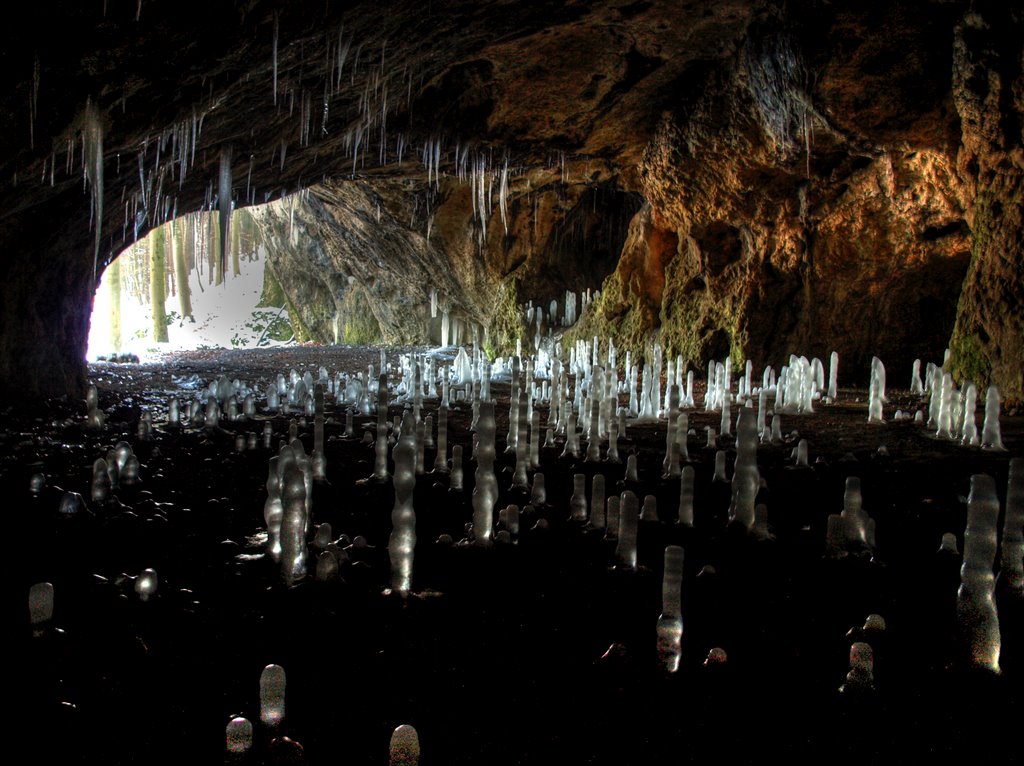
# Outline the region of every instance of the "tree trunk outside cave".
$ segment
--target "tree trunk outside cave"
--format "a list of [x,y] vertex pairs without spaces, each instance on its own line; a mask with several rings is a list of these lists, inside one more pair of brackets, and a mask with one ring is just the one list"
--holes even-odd
[[165,311],[165,231],[161,228],[157,228],[150,233],[150,254],[151,258],[150,273],[150,298],[153,321],[153,341],[158,342],[168,343],[168,335]]
[[118,257],[109,266],[109,279],[111,308],[110,319],[111,340],[114,352],[120,352],[122,347],[121,310],[121,261]]
[[179,219],[171,224],[172,228],[171,244],[177,285],[177,290],[182,321],[187,317],[192,319],[193,309],[192,311],[188,274],[189,270],[185,254],[183,231],[185,223],[183,219]]

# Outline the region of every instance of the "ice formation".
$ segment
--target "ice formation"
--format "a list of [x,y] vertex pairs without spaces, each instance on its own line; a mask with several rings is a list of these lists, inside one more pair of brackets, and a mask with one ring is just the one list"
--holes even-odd
[[493,511],[498,495],[496,478],[494,472],[495,448],[495,432],[494,403],[489,401],[480,402],[480,414],[477,424],[477,435],[478,439],[476,451],[477,467],[475,475],[475,486],[472,497],[473,515],[473,531],[476,544],[489,547],[492,537]]
[[[740,523],[748,531],[752,528],[755,518],[755,501],[760,482],[760,475],[757,464],[757,440],[756,421],[753,411],[745,407],[740,413],[738,420],[736,446],[737,450],[732,481],[732,498],[729,517],[730,522]],[[716,455],[716,470],[715,479],[719,480],[718,455],[722,455],[721,480],[725,480],[724,452],[720,451]]]
[[644,498],[640,514],[640,520],[649,521],[658,521],[657,506],[657,501],[655,495],[645,495]]
[[993,593],[994,585],[993,567],[997,548],[997,522],[999,508],[994,479],[986,474],[975,474],[971,478],[960,585],[957,596],[957,609],[959,622],[971,665],[999,672],[1000,630]]
[[634,482],[638,482],[637,463],[637,459],[635,454],[630,454],[627,458],[625,474],[625,481]]
[[[276,562],[280,562],[281,550],[281,521],[283,517],[283,503],[281,497],[281,477],[279,472],[280,456],[274,456],[269,461],[269,469],[267,483],[267,498],[264,508],[264,517],[268,532],[267,553]],[[290,452],[291,448],[282,448],[282,452],[286,449]],[[289,459],[294,460],[293,456],[289,455]]]
[[235,717],[228,724],[225,732],[226,744],[226,748],[229,753],[245,753],[252,747],[253,733],[253,728],[251,722],[247,719],[243,717]]
[[148,567],[142,571],[135,581],[134,585],[134,589],[141,601],[147,601],[156,593],[158,586],[158,576],[156,571]]
[[871,364],[871,374],[869,390],[869,422],[878,423],[884,423],[883,410],[883,404],[885,396],[885,373],[883,364],[877,357],[873,357]]
[[285,671],[280,665],[270,664],[265,667],[261,673],[259,685],[260,691],[260,720],[269,726],[278,726],[285,717],[285,702],[286,680]]
[[531,489],[530,503],[535,506],[545,506],[547,498],[546,495],[545,478],[543,473],[538,472],[534,476],[533,483]]
[[830,356],[829,373],[829,379],[827,393],[828,398],[834,402],[837,397],[837,389],[838,371],[839,357],[837,352],[833,351]]
[[638,501],[636,495],[632,492],[627,490],[621,497],[621,503],[617,517],[617,533],[618,541],[615,551],[615,557],[620,567],[631,570],[637,570],[637,549]]
[[874,665],[872,648],[868,643],[858,641],[852,644],[850,650],[850,670],[846,677],[846,683],[841,687],[840,691],[855,690],[870,690],[874,688]]
[[681,609],[681,590],[683,574],[684,550],[681,546],[669,545],[664,550],[664,567],[662,587],[662,612],[657,622],[657,650],[659,659],[669,673],[678,671],[681,652],[681,639],[683,631],[683,625]]
[[586,474],[578,473],[573,475],[573,483],[574,489],[573,494],[570,499],[570,520],[579,521],[587,521],[587,501],[585,492],[586,482]]
[[415,728],[406,724],[397,727],[392,734],[389,750],[389,766],[417,766],[420,755],[420,746],[417,732]]
[[450,489],[460,491],[463,489],[463,464],[462,455],[463,449],[461,445],[453,445],[452,451],[449,484]]
[[391,588],[395,592],[405,597],[411,589],[414,551],[416,542],[416,518],[413,506],[413,496],[416,482],[414,465],[416,458],[417,441],[414,426],[414,414],[407,410],[403,419],[401,437],[393,452],[395,469],[394,482],[395,500],[392,512],[392,532],[389,539],[388,549],[391,565]]
[[30,622],[34,636],[41,636],[53,617],[54,603],[54,589],[52,584],[48,582],[41,582],[33,585],[29,588],[28,603]]
[[695,473],[693,467],[688,465],[682,469],[680,483],[680,498],[678,514],[678,519],[679,523],[685,526],[693,526],[694,520],[694,508],[693,504]]
[[281,552],[281,574],[286,585],[290,586],[304,578],[306,574],[307,551],[306,546],[306,534],[308,517],[306,504],[307,500],[307,490],[304,472],[300,466],[298,455],[294,460],[286,465],[281,481],[281,488],[283,511],[280,536]]
[[976,412],[977,390],[973,383],[968,382],[965,389],[962,425],[960,429],[960,436],[962,444],[969,446],[979,446],[981,442],[979,438],[976,422]]
[[920,373],[921,361],[920,359],[914,359],[911,378],[910,393],[913,395],[924,395],[924,387],[922,382]]
[[597,529],[603,529],[606,525],[606,500],[605,477],[601,474],[595,474],[592,481],[590,507],[591,505],[590,522],[591,526]]
[[1006,588],[1020,597],[1024,594],[1024,458],[1014,458],[1010,462],[1001,550],[1001,563],[999,577],[997,583],[1000,589]]
[[998,390],[996,386],[989,386],[986,395],[985,415],[982,432],[981,442],[983,448],[1001,450],[1005,449],[1002,443],[999,417],[1000,413],[1000,403]]
[[724,450],[717,450],[715,457],[715,462],[713,479],[711,480],[718,482],[727,482],[728,480],[726,473],[726,454]]
[[939,549],[939,553],[959,554],[956,535],[950,531],[942,535]]
[[806,439],[800,439],[796,449],[796,465],[800,467],[809,467],[808,443]]

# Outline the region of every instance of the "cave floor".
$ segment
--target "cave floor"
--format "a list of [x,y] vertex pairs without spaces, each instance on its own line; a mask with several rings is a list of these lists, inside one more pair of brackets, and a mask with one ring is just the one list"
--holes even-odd
[[[19,637],[30,679],[25,707],[38,753],[77,763],[153,763],[190,756],[210,763],[223,757],[225,724],[240,714],[255,722],[254,750],[238,762],[387,764],[389,733],[402,722],[419,730],[423,764],[647,764],[661,761],[743,763],[778,757],[800,762],[894,763],[932,757],[983,758],[1017,747],[1024,669],[1023,603],[1001,592],[1002,675],[964,669],[955,618],[960,556],[937,553],[942,532],[955,532],[962,550],[970,475],[990,473],[1004,502],[1009,458],[1024,454],[1024,416],[1002,417],[1005,452],[981,451],[934,439],[912,421],[868,425],[865,390],[841,389],[838,402],[808,415],[782,415],[785,444],[758,448],[773,541],[753,541],[726,526],[730,486],[713,482],[714,450],[705,449],[704,427],[720,428],[720,414],[690,409],[689,459],[696,472],[694,528],[674,524],[680,480],[661,478],[666,425],[628,425],[618,452],[638,456],[639,482],[623,483],[624,465],[559,457],[562,448],[540,450],[549,503],[524,517],[518,543],[486,549],[436,543],[441,534],[464,538],[473,483],[469,405],[455,403],[449,417],[449,445],[464,445],[465,491],[451,491],[446,474],[420,476],[415,493],[417,540],[412,597],[386,596],[392,486],[357,481],[372,474],[374,449],[358,439],[375,418],[356,416],[357,439],[343,439],[343,412],[327,400],[327,482],[314,487],[313,520],[368,546],[351,548],[337,580],[286,587],[260,547],[269,449],[234,452],[234,435],[273,426],[275,442],[287,435],[289,417],[259,415],[255,422],[223,422],[217,432],[164,428],[167,396],[193,396],[223,373],[264,389],[273,375],[295,369],[358,371],[380,360],[377,348],[300,348],[285,350],[180,353],[157,365],[91,365],[108,425],[100,433],[84,430],[84,403],[54,400],[44,408],[7,407],[0,432],[0,476],[9,499],[9,543],[21,587],[48,580],[55,588],[55,619],[43,638],[33,638],[23,617]],[[567,518],[573,473],[605,474],[608,494],[623,488],[657,498],[661,520],[639,523],[639,571],[614,570],[614,542]],[[64,489],[88,496],[92,462],[123,438],[131,443],[142,464],[141,483],[116,491],[117,501],[65,518],[56,511]],[[684,545],[683,638],[679,672],[665,673],[655,652],[663,550],[667,544]],[[861,477],[865,509],[878,524],[875,556],[823,557],[826,517],[842,509],[845,477]],[[849,631],[875,612],[886,618],[887,631],[865,635],[875,651],[875,690],[839,693],[848,669]],[[259,675],[272,662],[287,672],[286,718],[276,732],[259,723]],[[509,386],[498,384],[498,508],[529,503],[528,495],[510,488],[513,457],[503,453]],[[148,566],[159,572],[159,592],[149,603],[138,600],[130,579]],[[886,414],[923,407],[916,397],[890,388]],[[809,439],[811,468],[796,468],[790,456],[797,438]],[[149,409],[157,426],[151,442],[135,438],[139,413]],[[704,667],[703,659],[717,645],[729,652],[725,666]],[[289,748],[270,739],[284,734],[303,744],[304,762]],[[32,496],[28,478],[45,472],[48,488]],[[307,451],[312,449],[312,425],[299,427]],[[730,476],[736,450],[725,437]]]

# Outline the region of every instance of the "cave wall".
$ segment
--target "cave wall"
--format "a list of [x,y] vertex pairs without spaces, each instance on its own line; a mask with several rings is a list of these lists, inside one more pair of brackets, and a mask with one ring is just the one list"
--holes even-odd
[[[838,349],[849,381],[867,377],[868,358],[877,353],[898,377],[916,357],[937,360],[948,343],[957,377],[998,383],[1009,400],[1024,396],[1022,310],[1022,10],[993,2],[922,0],[884,6],[810,0],[782,5],[754,0],[707,3],[454,3],[433,9],[425,27],[420,4],[357,5],[261,2],[227,3],[209,12],[199,33],[188,22],[203,6],[157,1],[140,5],[39,2],[29,19],[50,33],[36,38],[11,25],[4,30],[0,178],[1,299],[0,358],[4,389],[40,395],[81,392],[90,300],[99,271],[128,243],[178,212],[219,206],[222,156],[232,157],[227,184],[234,206],[255,204],[307,190],[298,208],[266,214],[263,224],[277,243],[271,265],[292,306],[303,338],[333,341],[344,318],[370,312],[383,340],[419,342],[430,332],[429,289],[436,287],[455,315],[500,350],[521,331],[516,304],[560,300],[565,289],[601,288],[601,297],[573,332],[578,337],[610,334],[627,349],[655,339],[699,365],[726,354],[779,365],[793,352],[822,356]],[[510,169],[507,227],[492,201],[485,234],[465,174],[465,156]],[[98,133],[104,184],[82,168],[90,135]]]

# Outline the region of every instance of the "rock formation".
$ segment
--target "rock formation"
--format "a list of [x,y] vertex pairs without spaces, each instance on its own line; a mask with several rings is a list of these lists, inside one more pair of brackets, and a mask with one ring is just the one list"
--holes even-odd
[[422,342],[430,330],[429,293],[433,287],[469,340],[474,327],[495,352],[522,332],[515,307],[530,300],[543,307],[569,289],[602,290],[573,333],[613,335],[622,350],[658,335],[665,349],[701,367],[711,356],[776,363],[794,350],[823,357],[835,348],[853,375],[877,355],[894,369],[909,368],[913,358],[936,359],[949,344],[957,378],[997,384],[1009,401],[1023,397],[1024,327],[1022,250],[1024,182],[1024,25],[1019,8],[999,3],[921,0],[881,9],[856,3],[681,2],[372,4],[167,2],[82,4],[45,0],[5,31],[0,213],[0,376],[4,388],[39,395],[80,394],[92,293],[102,268],[138,235],[184,211],[223,208],[217,191],[229,187],[236,208],[307,190],[258,215],[272,242],[271,274],[291,305],[299,339]]

